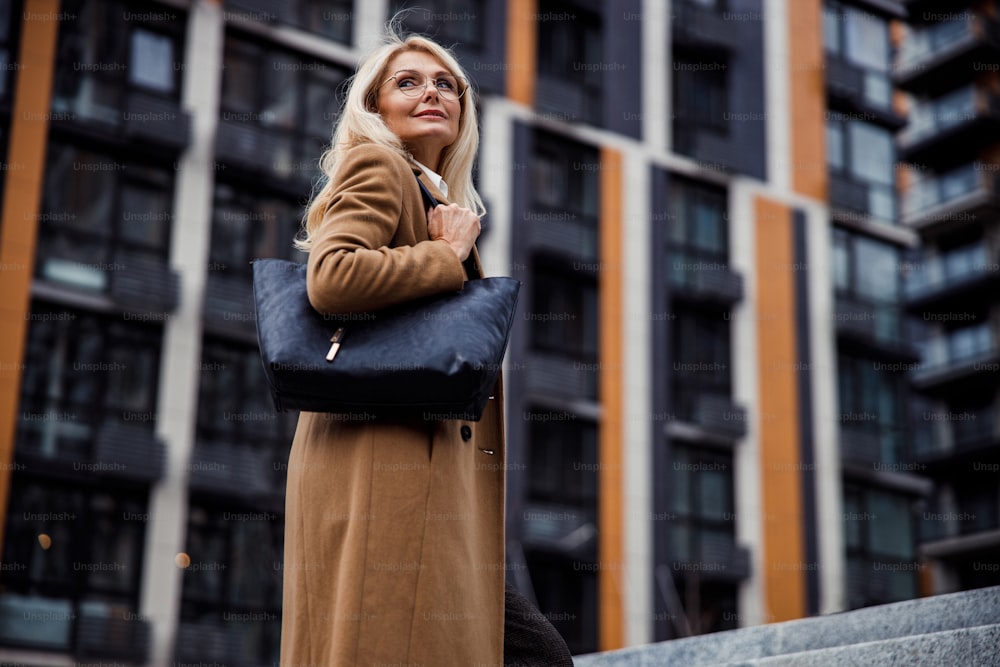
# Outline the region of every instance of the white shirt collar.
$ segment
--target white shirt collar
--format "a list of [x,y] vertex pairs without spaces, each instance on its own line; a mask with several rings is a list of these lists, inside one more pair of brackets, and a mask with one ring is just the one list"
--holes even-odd
[[415,163],[420,167],[430,180],[432,183],[441,193],[447,200],[448,197],[448,185],[443,179],[441,175],[432,170],[418,161],[414,160]]

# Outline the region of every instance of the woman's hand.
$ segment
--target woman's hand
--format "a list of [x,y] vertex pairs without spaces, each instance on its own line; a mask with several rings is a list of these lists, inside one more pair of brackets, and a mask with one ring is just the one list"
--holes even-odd
[[481,231],[480,219],[470,209],[461,207],[455,203],[447,205],[439,205],[428,210],[428,233],[432,240],[445,240],[462,262],[470,255],[473,246]]

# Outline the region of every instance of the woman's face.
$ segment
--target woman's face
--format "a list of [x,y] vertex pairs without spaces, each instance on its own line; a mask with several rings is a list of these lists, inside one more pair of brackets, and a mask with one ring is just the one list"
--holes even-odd
[[[448,88],[441,81],[437,86],[430,80],[453,75],[439,61],[429,54],[421,51],[406,51],[398,54],[390,60],[386,70],[386,80],[378,90],[378,108],[386,124],[403,142],[415,159],[436,171],[442,150],[453,143],[458,135],[462,101],[452,94],[450,100],[441,95],[441,87]],[[401,90],[401,86],[406,89],[420,91],[417,95],[410,97]],[[425,88],[417,84],[426,82]]]

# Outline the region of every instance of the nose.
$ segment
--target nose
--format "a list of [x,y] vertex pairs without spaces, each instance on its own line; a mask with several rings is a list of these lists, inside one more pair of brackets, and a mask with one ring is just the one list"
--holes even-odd
[[427,79],[424,84],[424,88],[423,99],[426,100],[430,98],[432,93],[434,98],[439,98],[439,92],[436,86],[436,79]]

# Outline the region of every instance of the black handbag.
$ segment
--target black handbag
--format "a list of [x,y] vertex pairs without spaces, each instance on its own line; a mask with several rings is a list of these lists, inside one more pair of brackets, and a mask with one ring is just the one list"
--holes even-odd
[[[521,282],[509,277],[482,278],[471,260],[466,263],[471,276],[461,291],[444,293],[375,312],[324,316],[311,307],[306,293],[306,265],[279,259],[257,259],[252,262],[253,286],[258,343],[268,384],[276,409],[336,413],[346,420],[393,419],[450,419],[479,420],[493,391],[509,336]],[[431,207],[438,204],[418,179],[424,198]]]

